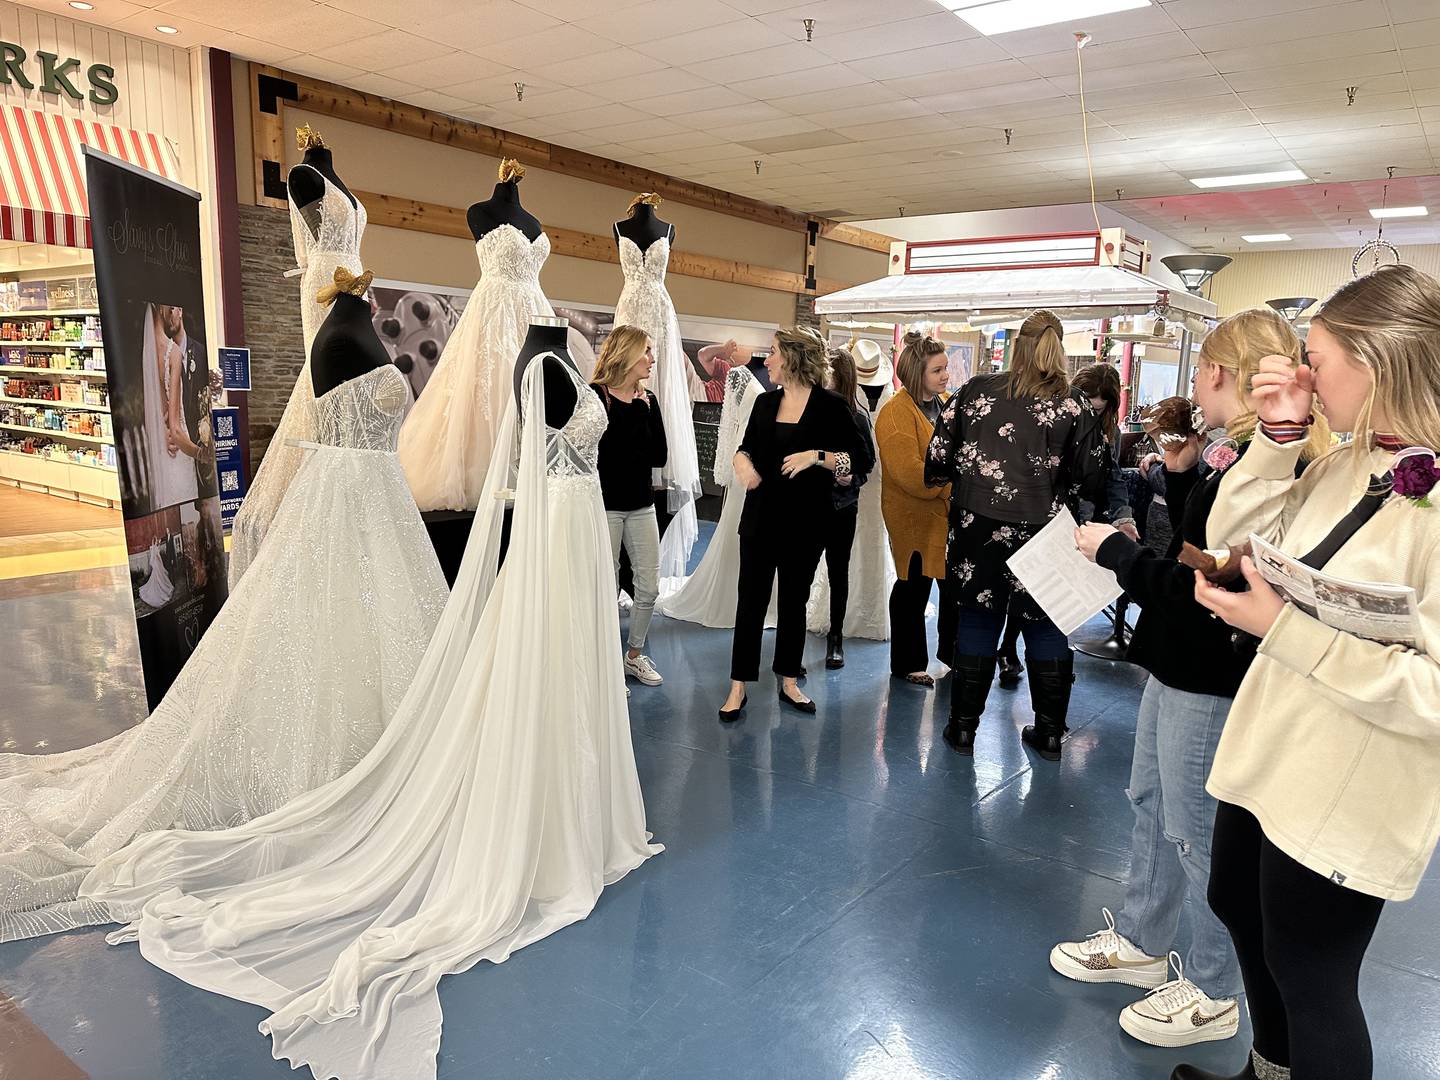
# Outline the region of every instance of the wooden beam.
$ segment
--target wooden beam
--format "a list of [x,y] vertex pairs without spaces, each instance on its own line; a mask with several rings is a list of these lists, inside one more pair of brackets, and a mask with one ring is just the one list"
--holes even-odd
[[820,237],[836,242],[888,254],[894,238],[845,223],[821,219]]
[[[375,95],[371,95],[311,77],[286,73],[261,65],[252,65],[252,87],[255,72],[263,71],[293,81],[299,90],[295,106],[304,110],[490,156],[515,158],[527,165],[631,191],[653,191],[676,202],[780,228],[803,232],[810,218],[786,208],[628,164]],[[822,235],[841,243],[888,252],[889,239],[837,222],[823,222]],[[262,155],[262,142],[257,138],[256,156]],[[274,141],[267,134],[266,147]]]
[[263,75],[278,79],[283,77],[279,69],[251,62],[249,68],[249,78],[251,98],[252,134],[254,165],[255,201],[257,205],[286,208],[285,200],[267,196],[265,192],[264,161],[269,160],[278,163],[283,176],[284,170],[286,135],[282,105],[278,103],[274,112],[262,111],[260,99],[259,77]]

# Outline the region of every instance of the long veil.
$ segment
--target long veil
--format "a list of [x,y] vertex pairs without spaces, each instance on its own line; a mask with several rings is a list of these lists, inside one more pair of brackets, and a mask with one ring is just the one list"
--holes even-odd
[[[213,833],[171,831],[148,834],[99,864],[82,885],[82,895],[105,902],[117,921],[137,920],[111,940],[139,940],[145,958],[198,986],[262,1005],[273,1012],[259,1027],[274,1039],[274,1055],[328,1077],[428,1080],[434,1076],[441,1029],[438,980],[484,959],[503,961],[510,952],[588,914],[601,884],[576,849],[593,850],[589,837],[565,835],[565,777],[575,772],[576,731],[563,727],[572,704],[548,689],[551,636],[547,464],[560,454],[574,455],[563,433],[546,429],[542,361],[536,358],[523,378],[524,424],[511,401],[456,586],[410,690],[375,749],[347,775],[239,828]],[[496,583],[504,503],[513,487],[515,508],[508,557]]]

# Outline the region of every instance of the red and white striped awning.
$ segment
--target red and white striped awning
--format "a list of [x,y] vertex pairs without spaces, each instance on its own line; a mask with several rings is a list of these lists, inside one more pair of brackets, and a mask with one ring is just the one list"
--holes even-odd
[[125,128],[93,118],[42,112],[8,104],[0,107],[0,238],[79,247],[92,247],[82,145],[88,144],[161,176],[174,179],[156,134]]

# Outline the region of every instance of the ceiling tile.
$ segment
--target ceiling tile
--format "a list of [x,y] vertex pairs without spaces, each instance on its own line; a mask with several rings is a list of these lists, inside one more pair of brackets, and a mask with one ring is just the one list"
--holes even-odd
[[697,89],[635,100],[633,107],[658,116],[676,116],[721,107],[744,104],[754,100],[723,86],[705,86]]
[[[1175,25],[1162,7],[1156,6],[1106,15],[1086,17],[1082,28],[1092,36],[1092,45],[1127,40],[1174,32]],[[997,35],[990,39],[1013,55],[1019,57],[1045,55],[1073,47],[1075,30],[1081,28],[1072,23],[1065,23]]]
[[753,19],[746,18],[701,29],[674,36],[643,42],[636,42],[633,46],[637,51],[666,61],[674,66],[718,62],[722,65],[725,57],[789,43],[789,37]]
[[326,48],[325,55],[334,61],[376,71],[398,69],[402,70],[411,63],[441,56],[453,51],[449,47],[401,30],[389,29],[380,33]]
[[1309,54],[1309,39],[1320,36],[1378,28],[1388,28],[1390,19],[1384,0],[1351,0],[1313,12],[1313,17],[1298,17],[1292,12],[1255,18],[1242,18],[1190,30],[1187,37],[1202,50],[1208,52],[1253,48],[1264,45],[1289,44],[1301,55]]
[[831,62],[827,56],[804,44],[790,43],[746,53],[734,55],[712,65],[693,65],[688,69],[731,84],[773,76],[779,73],[792,74],[811,69],[829,66]]
[[551,81],[584,89],[592,84],[654,72],[665,66],[664,62],[625,47],[611,47],[601,51],[570,58],[560,62],[548,62],[528,67]]
[[[855,85],[776,99],[772,103],[776,108],[793,114],[802,115],[852,106],[856,107],[890,101],[898,100],[902,95],[886,85],[874,82],[862,82]],[[752,85],[749,83],[736,84],[737,89]]]
[[530,66],[538,57],[547,61],[565,61],[612,51],[613,42],[572,25],[561,24],[540,31],[495,42],[484,49],[485,55],[498,63],[512,67]]
[[[759,15],[762,22],[788,33],[797,40],[804,39],[803,18],[812,17],[816,19],[815,38],[820,41],[851,31],[935,14],[935,0],[885,0],[884,4],[871,0],[827,0],[822,4],[795,5],[792,0],[787,0],[783,8]],[[727,0],[736,6],[743,6],[745,0]]]
[[668,37],[735,21],[738,9],[716,0],[647,0],[647,2],[574,20],[575,25],[624,45],[635,46]]
[[[899,20],[831,36],[825,35],[814,42],[813,48],[837,60],[850,61],[911,50],[931,45],[968,39],[981,40],[977,31],[948,11],[940,11],[930,15]],[[997,50],[998,56],[1006,55],[1003,50]]]
[[608,100],[623,101],[635,101],[664,95],[681,93],[713,86],[713,81],[679,68],[666,67],[650,73],[598,82],[585,87],[588,91]]
[[799,111],[781,104],[782,100],[800,97],[825,96],[834,91],[859,86],[878,86],[864,76],[841,64],[828,64],[798,71],[786,72],[754,79],[728,83],[732,89],[754,99],[770,101],[789,112]]
[[403,69],[407,80],[428,87],[439,89],[480,79],[504,75],[512,69],[507,66],[467,52],[455,51],[428,59],[409,63]]

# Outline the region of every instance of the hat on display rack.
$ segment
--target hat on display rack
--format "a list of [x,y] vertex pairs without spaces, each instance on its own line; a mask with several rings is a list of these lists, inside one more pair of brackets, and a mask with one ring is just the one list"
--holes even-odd
[[883,386],[892,380],[890,365],[885,356],[884,351],[878,343],[866,338],[860,338],[849,348],[855,363],[858,384],[864,386]]

